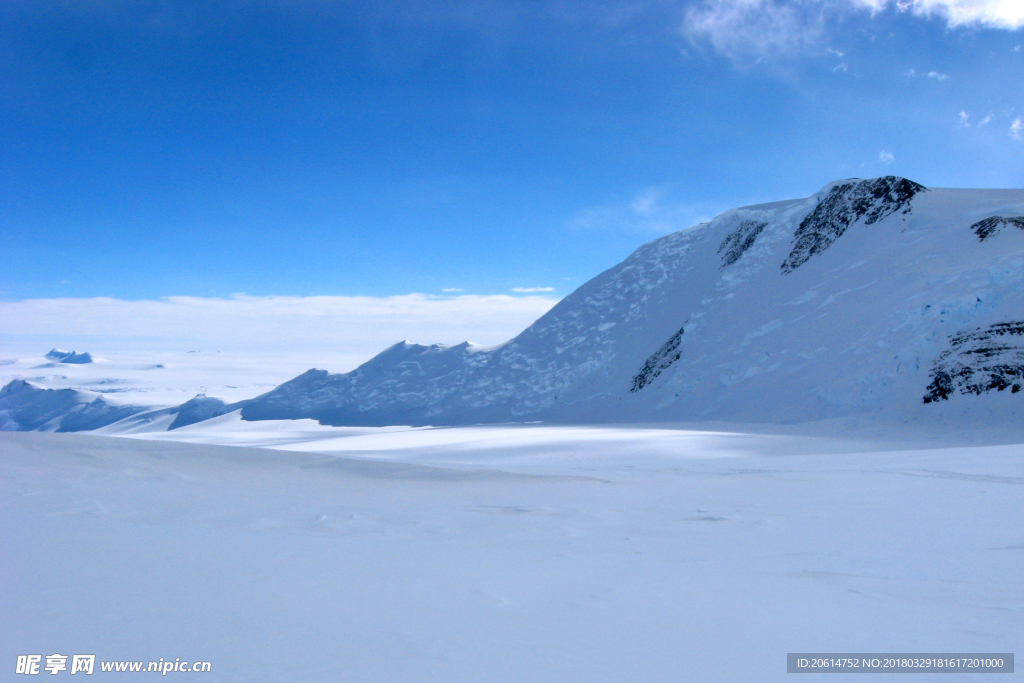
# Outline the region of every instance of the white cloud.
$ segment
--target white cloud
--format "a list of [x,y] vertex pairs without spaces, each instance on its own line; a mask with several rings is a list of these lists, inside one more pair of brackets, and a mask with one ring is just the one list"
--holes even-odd
[[971,127],[971,124],[969,122],[969,114],[962,110],[959,114],[959,127]]
[[989,114],[984,118],[977,124],[979,128],[988,125],[992,120],[992,114]]
[[894,160],[894,155],[886,150],[882,150],[879,154],[879,161],[887,165],[892,163]]
[[462,288],[444,288],[443,287],[442,292],[449,293],[461,292],[464,291]]
[[554,291],[554,287],[517,287],[510,290],[517,293],[533,293],[550,292]]
[[[831,36],[836,19],[852,12],[865,11],[875,14],[891,8],[923,18],[940,17],[950,28],[967,27],[1014,29],[1024,27],[1024,3],[1019,0],[704,0],[686,11],[682,29],[694,44],[707,44],[717,52],[737,62],[761,62],[799,53],[825,54],[821,44]],[[947,78],[945,74],[930,72],[927,77],[943,80]],[[834,55],[842,56],[838,51],[829,49]]]
[[1004,29],[1016,29],[1024,26],[1024,4],[1017,0],[894,0],[854,0],[855,3],[876,11],[892,4],[900,11],[908,11],[915,15],[929,18],[935,15],[944,18],[950,28],[956,28],[961,26]]
[[1017,118],[1012,123],[1009,130],[1009,134],[1012,139],[1020,141],[1020,140],[1024,140],[1024,125],[1021,118]]
[[99,352],[143,349],[174,350],[307,351],[321,349],[335,353],[371,357],[393,343],[406,339],[424,343],[456,343],[467,340],[489,345],[502,342],[518,334],[558,302],[551,296],[467,295],[449,297],[413,294],[387,297],[352,297],[330,296],[301,297],[236,295],[229,298],[170,297],[162,299],[130,301],[108,298],[37,299],[0,303],[0,317],[4,322],[1,338],[3,345],[77,346]]

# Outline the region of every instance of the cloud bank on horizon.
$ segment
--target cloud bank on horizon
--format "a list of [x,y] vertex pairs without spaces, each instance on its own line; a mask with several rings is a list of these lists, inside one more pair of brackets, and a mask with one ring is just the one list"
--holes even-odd
[[175,296],[156,300],[129,300],[106,298],[35,299],[0,303],[0,317],[4,322],[0,343],[7,353],[42,353],[51,346],[75,346],[96,352],[148,350],[312,351],[321,350],[368,358],[390,345],[405,339],[422,344],[471,342],[491,346],[511,339],[556,304],[559,299],[548,296],[469,295],[443,296],[412,294],[386,297],[311,296],[307,297],[237,295],[227,298]]

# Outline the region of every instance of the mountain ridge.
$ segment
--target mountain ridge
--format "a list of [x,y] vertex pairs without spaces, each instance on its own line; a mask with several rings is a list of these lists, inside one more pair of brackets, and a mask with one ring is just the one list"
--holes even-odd
[[[310,419],[336,426],[441,425],[536,421],[571,423],[727,421],[753,423],[809,422],[862,414],[936,415],[940,404],[953,404],[964,411],[981,410],[981,395],[1012,396],[1008,409],[1015,415],[1024,401],[1024,333],[1024,285],[1024,228],[1024,190],[978,190],[929,188],[899,176],[833,181],[810,197],[741,207],[724,212],[712,220],[648,242],[617,265],[592,278],[514,338],[497,346],[396,343],[348,374],[312,369],[257,397],[231,405],[204,398],[177,409],[191,421],[238,409],[243,420]],[[12,399],[0,398],[0,417]]]
[[[583,285],[513,340],[491,350],[398,344],[349,374],[306,374],[245,404],[241,417],[248,420],[309,417],[334,425],[455,424],[532,420],[583,422],[731,419],[768,422],[825,419],[855,412],[924,406],[941,355],[967,326],[998,314],[1009,317],[988,324],[1010,323],[1023,316],[1024,233],[1010,235],[1001,217],[984,237],[976,233],[979,220],[1024,210],[1024,191],[929,189],[903,177],[833,181],[812,197],[732,209],[711,221],[646,243],[621,263]],[[986,239],[1008,239],[997,254],[982,244]],[[966,257],[958,263],[949,256],[957,252]],[[949,391],[940,401],[960,395]]]

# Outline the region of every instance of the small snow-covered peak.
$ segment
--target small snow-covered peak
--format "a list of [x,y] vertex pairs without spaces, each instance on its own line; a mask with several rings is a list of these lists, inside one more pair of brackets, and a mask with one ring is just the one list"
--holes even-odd
[[227,412],[227,406],[224,401],[218,398],[209,397],[204,393],[200,393],[190,400],[171,410],[176,416],[175,420],[168,426],[168,431],[172,430],[222,415]]
[[87,352],[79,353],[54,348],[45,355],[45,357],[60,363],[75,364],[86,364],[94,362],[91,354]]
[[18,392],[28,388],[36,388],[24,379],[14,379],[0,389],[0,396]]
[[141,406],[115,406],[104,400],[103,396],[94,392],[69,389],[46,389],[37,387],[23,380],[13,380],[0,390],[0,431],[79,431],[97,429],[144,410]]

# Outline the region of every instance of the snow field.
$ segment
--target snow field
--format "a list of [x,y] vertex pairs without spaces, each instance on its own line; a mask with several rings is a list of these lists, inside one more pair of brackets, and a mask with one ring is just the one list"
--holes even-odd
[[[8,552],[0,555],[3,662],[25,653],[96,653],[99,660],[183,658],[214,662],[211,674],[175,674],[184,681],[784,681],[786,651],[1021,651],[1024,565],[1024,459],[1019,445],[892,450],[850,439],[699,431],[506,427],[434,430],[361,430],[339,438],[295,423],[290,445],[321,453],[74,434],[0,433],[0,517]],[[198,437],[199,424],[163,434]],[[282,435],[264,424],[264,446]]]

